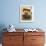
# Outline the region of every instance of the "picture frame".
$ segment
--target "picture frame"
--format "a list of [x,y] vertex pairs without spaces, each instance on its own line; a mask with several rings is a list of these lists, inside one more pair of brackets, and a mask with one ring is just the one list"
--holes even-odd
[[34,9],[33,5],[20,5],[20,22],[33,22],[34,20]]

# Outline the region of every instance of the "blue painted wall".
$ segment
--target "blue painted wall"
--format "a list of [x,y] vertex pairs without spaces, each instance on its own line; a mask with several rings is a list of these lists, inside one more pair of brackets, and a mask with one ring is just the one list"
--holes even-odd
[[[17,28],[25,28],[34,27],[32,28],[36,27],[39,27],[39,25],[42,27],[46,28],[46,0],[0,0],[0,26],[1,24],[6,26],[8,26],[6,25],[12,24]],[[21,5],[33,5],[34,7],[34,15],[35,19],[34,22],[30,23],[20,23],[19,18],[19,6]]]

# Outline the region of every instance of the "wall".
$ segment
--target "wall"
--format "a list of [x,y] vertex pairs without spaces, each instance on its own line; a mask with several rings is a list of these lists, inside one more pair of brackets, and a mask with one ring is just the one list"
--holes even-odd
[[[1,11],[0,20],[0,24],[3,24],[7,26],[7,25],[11,24],[15,25],[16,28],[25,28],[34,27],[38,27],[40,24],[41,27],[45,27],[46,29],[46,20],[45,22],[46,18],[46,4],[45,6],[46,2],[45,0],[40,1],[42,0],[1,0]],[[30,23],[20,23],[19,18],[19,6],[24,4],[25,5],[33,5],[34,7],[34,15],[35,19],[34,22]]]

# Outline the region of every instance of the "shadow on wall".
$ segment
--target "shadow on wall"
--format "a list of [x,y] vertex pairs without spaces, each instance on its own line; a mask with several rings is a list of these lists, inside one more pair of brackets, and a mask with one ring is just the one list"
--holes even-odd
[[5,25],[4,24],[0,24],[0,43],[2,43],[2,35],[3,37],[2,32],[6,32],[3,30],[5,27]]

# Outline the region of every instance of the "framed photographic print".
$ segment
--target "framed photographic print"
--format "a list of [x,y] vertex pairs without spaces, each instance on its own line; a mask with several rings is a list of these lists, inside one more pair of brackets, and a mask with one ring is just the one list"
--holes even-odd
[[20,22],[33,22],[34,18],[34,7],[31,5],[20,5]]

